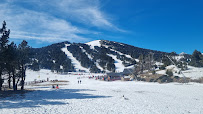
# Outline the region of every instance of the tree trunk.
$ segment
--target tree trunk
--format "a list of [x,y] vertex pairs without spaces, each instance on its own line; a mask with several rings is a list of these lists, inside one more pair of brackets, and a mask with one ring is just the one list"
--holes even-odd
[[2,91],[2,78],[0,74],[0,91]]
[[9,73],[8,85],[10,89],[11,87],[11,73],[9,71],[8,75]]
[[15,71],[14,70],[12,71],[13,77],[13,90],[16,91],[17,89],[17,87],[15,83]]
[[2,79],[2,70],[0,70],[0,91],[2,91],[3,80]]
[[20,81],[20,77],[19,77],[15,85],[17,91],[18,82]]
[[22,66],[22,72],[21,76],[22,74],[21,79],[21,90],[25,89],[24,88],[24,84],[25,76],[25,69],[23,64]]

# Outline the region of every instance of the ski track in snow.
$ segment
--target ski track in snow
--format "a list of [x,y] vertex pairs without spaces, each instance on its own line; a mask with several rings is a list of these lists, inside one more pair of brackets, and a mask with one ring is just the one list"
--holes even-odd
[[88,54],[85,49],[81,46],[78,46],[81,48],[82,52],[83,52],[87,55],[90,60],[94,59],[91,57],[92,56]]
[[73,57],[72,53],[69,52],[67,48],[67,47],[71,45],[69,44],[65,44],[65,47],[61,49],[64,53],[65,51],[65,53],[70,60],[71,58],[72,63],[74,66],[76,70],[76,71],[83,70],[87,72],[90,72],[89,69],[86,68],[81,66],[81,64],[77,59]]
[[[33,89],[37,91],[30,92],[12,97],[0,98],[0,114],[22,114],[26,113],[33,114],[87,114],[131,114],[135,113],[140,114],[193,114],[203,114],[203,95],[202,91],[203,85],[196,83],[183,84],[175,83],[163,84],[142,82],[128,81],[117,81],[109,82],[101,81],[93,79],[88,79],[87,76],[105,75],[103,74],[84,73],[84,75],[75,75],[78,73],[72,73],[68,75],[62,75],[54,73],[48,70],[40,70],[40,73],[38,72],[27,70],[26,75],[26,82],[29,80],[39,79],[38,75],[40,74],[40,80],[46,79],[49,75],[50,80],[56,79],[61,80],[68,80],[67,85],[59,85],[59,89],[52,89],[51,86],[45,86],[42,82],[41,86],[24,86],[28,89]],[[82,84],[78,84],[78,77],[82,80]]]
[[133,59],[130,55],[124,54],[120,52],[113,49],[109,49],[112,51],[116,52],[121,55],[123,55],[128,58]]
[[[112,57],[116,62],[115,64],[116,68],[116,71],[121,72],[124,70],[125,66],[123,65],[121,60],[117,59],[117,57],[116,56],[111,54],[112,55],[108,54],[106,54]],[[101,43],[100,42],[101,40],[96,40],[91,42],[85,43],[91,47],[89,48],[94,50],[94,46],[102,47],[101,46]],[[137,62],[139,62],[139,60],[137,59],[132,58],[130,55],[124,54],[120,52],[113,49],[110,49],[110,50],[118,53],[118,54],[126,56],[128,58],[132,59],[133,61],[133,59]],[[97,68],[98,68],[103,71],[103,69],[96,61],[96,64]],[[108,46],[106,45],[102,45],[103,46],[106,48],[108,48]],[[128,67],[125,68],[132,68],[132,66]],[[121,43],[120,45],[122,45]]]
[[123,71],[125,67],[122,63],[122,61],[118,59],[117,58],[116,56],[111,54],[106,54],[111,57],[115,60],[115,64],[114,62],[116,69],[115,71],[118,72],[123,72]]
[[99,64],[97,61],[95,63],[97,68],[99,68],[102,72],[104,70]]
[[[134,59],[134,58],[130,56],[132,55],[128,55],[118,51],[113,49],[109,49],[112,51],[116,52],[121,55],[124,55],[126,57],[136,61],[136,62],[140,62],[139,61],[138,59]],[[104,45],[105,48],[110,48],[106,45]]]
[[[85,51],[85,53],[91,61],[93,58],[91,57],[92,56],[88,54],[84,48],[80,46],[81,49],[84,53]],[[94,62],[97,68],[101,70],[102,72],[103,70],[103,69],[99,64],[97,61],[95,62]]]

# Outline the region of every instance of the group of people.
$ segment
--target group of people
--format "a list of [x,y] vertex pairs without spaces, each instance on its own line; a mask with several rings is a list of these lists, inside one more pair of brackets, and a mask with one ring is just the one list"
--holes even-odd
[[81,84],[81,80],[78,80],[78,84]]
[[53,84],[52,87],[54,89],[56,89],[54,88],[59,89],[59,87],[60,86],[56,85],[56,88]]

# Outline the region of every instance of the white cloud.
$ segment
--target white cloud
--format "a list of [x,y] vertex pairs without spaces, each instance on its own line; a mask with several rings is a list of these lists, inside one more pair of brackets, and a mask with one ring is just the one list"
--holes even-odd
[[118,30],[116,26],[111,23],[111,19],[103,12],[101,11],[100,6],[100,1],[98,0],[50,0],[28,0],[21,0],[20,3],[19,2],[19,0],[12,0],[14,4],[15,3],[18,3],[22,6],[24,5],[24,6],[28,5],[33,7],[33,9],[38,11],[40,12],[44,12],[65,18],[65,19],[69,19],[72,21],[79,22],[77,23],[82,23],[89,26],[95,26],[99,28],[108,29],[113,29],[111,28]]
[[98,0],[61,0],[61,2],[59,2],[55,3],[54,7],[55,7],[57,11],[66,13],[69,18],[78,22],[85,24],[89,26],[94,26],[100,28],[102,28],[108,30],[112,30],[117,31],[124,32],[124,30],[120,29],[113,24],[112,25],[111,19],[105,13],[101,11],[100,6],[100,1]]
[[[6,19],[8,27],[12,29],[10,37],[16,39],[33,39],[37,40],[53,42],[62,41],[72,41],[76,42],[87,41],[91,39],[83,37],[83,36],[91,34],[95,34],[100,33],[95,31],[84,29],[91,27],[96,27],[101,29],[108,30],[120,31],[124,32],[124,30],[120,29],[111,23],[109,19],[104,12],[101,12],[100,5],[100,1],[98,0],[42,0],[13,0],[5,0],[5,3],[0,3],[0,17],[1,15],[0,22]],[[73,25],[72,23],[78,23]],[[79,25],[82,24],[82,26]]]
[[56,18],[47,14],[33,11],[25,9],[23,9],[19,7],[8,6],[8,4],[4,4],[0,6],[2,9],[0,9],[0,13],[1,17],[5,17],[0,19],[0,22],[3,22],[3,20],[7,20],[7,27],[12,29],[10,36],[11,38],[20,39],[33,39],[52,42],[60,41],[64,41],[66,40],[71,41],[74,39],[75,42],[83,40],[87,41],[89,40],[88,38],[84,38],[76,34],[88,34],[88,31],[77,27],[72,25],[68,22],[65,20]]

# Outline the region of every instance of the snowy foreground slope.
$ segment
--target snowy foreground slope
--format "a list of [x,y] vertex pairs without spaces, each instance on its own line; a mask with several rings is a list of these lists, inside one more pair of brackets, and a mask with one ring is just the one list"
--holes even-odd
[[[34,89],[35,91],[15,96],[15,97],[0,98],[0,114],[22,114],[26,113],[33,114],[38,114],[42,113],[51,114],[113,114],[131,114],[135,113],[142,114],[184,114],[190,113],[195,114],[203,114],[203,85],[195,83],[185,84],[172,83],[168,84],[149,83],[132,81],[128,82],[119,81],[109,82],[101,81],[93,79],[86,78],[91,75],[97,75],[95,74],[78,75],[74,74],[64,75],[54,74],[47,70],[42,70],[39,72],[27,71],[27,82],[35,79],[39,80],[46,79],[47,77],[51,80],[57,79],[60,80],[68,80],[67,85],[59,85],[59,89],[52,89],[50,85],[26,86],[27,89]],[[83,82],[78,85],[78,77],[82,77],[79,79]]]

